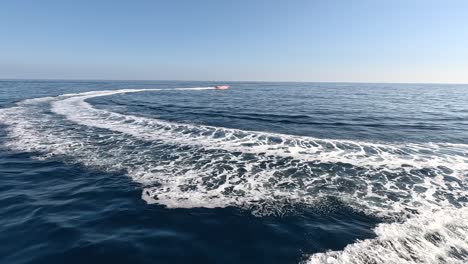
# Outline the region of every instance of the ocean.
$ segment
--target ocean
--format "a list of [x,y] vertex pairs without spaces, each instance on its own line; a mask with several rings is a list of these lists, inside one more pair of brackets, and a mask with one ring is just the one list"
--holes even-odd
[[[468,85],[418,84],[310,83],[152,81],[112,81],[0,80],[0,263],[346,263],[468,263]],[[218,84],[230,84],[232,89],[220,91],[212,87]]]

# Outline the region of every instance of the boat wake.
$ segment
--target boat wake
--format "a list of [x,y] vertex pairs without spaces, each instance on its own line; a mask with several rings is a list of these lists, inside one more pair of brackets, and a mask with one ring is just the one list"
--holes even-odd
[[255,215],[282,214],[296,205],[313,207],[328,197],[336,197],[356,210],[388,219],[375,229],[376,238],[357,242],[348,246],[342,251],[313,254],[308,261],[312,263],[432,263],[436,262],[461,263],[468,259],[468,183],[468,145],[443,143],[380,143],[345,140],[332,140],[173,122],[113,112],[95,107],[86,100],[93,98],[121,94],[178,90],[197,92],[216,89],[213,87],[166,89],[133,89],[97,91],[25,100],[10,108],[0,109],[0,122],[7,126],[8,140],[5,147],[15,150],[35,153],[41,158],[56,158],[108,171],[122,171],[143,186],[142,197],[149,203],[157,203],[171,208],[216,207],[234,206],[252,211]]

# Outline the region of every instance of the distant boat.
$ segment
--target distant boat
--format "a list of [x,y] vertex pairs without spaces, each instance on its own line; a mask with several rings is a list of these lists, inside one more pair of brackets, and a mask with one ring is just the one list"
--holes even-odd
[[219,86],[214,86],[215,89],[220,90],[225,90],[230,88],[230,86],[228,85],[217,85]]

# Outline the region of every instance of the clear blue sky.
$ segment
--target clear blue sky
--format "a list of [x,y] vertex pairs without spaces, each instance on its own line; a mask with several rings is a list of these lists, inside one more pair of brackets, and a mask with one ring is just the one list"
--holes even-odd
[[468,1],[462,0],[270,0],[93,0],[0,0],[0,78],[102,79],[227,80],[290,81],[432,82],[468,83]]

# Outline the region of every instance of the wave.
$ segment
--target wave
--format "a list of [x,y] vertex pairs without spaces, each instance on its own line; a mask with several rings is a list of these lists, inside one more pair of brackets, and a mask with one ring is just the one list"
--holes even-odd
[[129,115],[124,115],[95,108],[85,101],[90,98],[115,94],[147,91],[149,90],[126,90],[84,93],[62,100],[57,101],[52,104],[52,111],[65,117],[73,122],[87,126],[97,127],[125,133],[148,140],[166,140],[183,144],[201,144],[209,148],[222,148],[237,151],[269,154],[273,155],[290,156],[308,160],[316,160],[347,163],[355,165],[367,165],[392,167],[400,167],[404,164],[419,168],[443,166],[449,164],[461,170],[468,170],[468,157],[466,153],[468,146],[464,144],[463,148],[452,148],[453,144],[410,144],[398,145],[378,144],[346,140],[328,140],[271,133],[248,131],[209,126],[183,124]]
[[[440,231],[447,249],[439,255],[446,259],[466,259],[466,247],[459,243],[455,254],[444,236],[459,219],[468,219],[466,208],[468,201],[467,173],[468,169],[468,145],[443,143],[397,143],[323,139],[173,122],[138,116],[121,114],[94,107],[86,100],[97,97],[139,92],[155,92],[165,90],[184,90],[188,92],[211,90],[212,87],[166,89],[130,89],[87,92],[24,100],[13,107],[0,110],[0,122],[6,124],[9,139],[7,146],[13,149],[38,153],[43,158],[55,157],[110,171],[122,171],[143,185],[142,198],[149,203],[157,203],[171,208],[214,207],[234,206],[247,209],[258,215],[283,213],[294,205],[314,206],[323,199],[331,196],[338,197],[355,209],[403,223],[384,223],[376,229],[377,238],[358,242],[347,247],[342,251],[316,254],[309,259],[313,263],[362,263],[398,260],[392,254],[409,254],[413,259],[403,256],[401,260],[425,263],[429,260],[421,251],[432,248],[424,239],[425,225],[432,221],[453,221],[440,223]],[[454,229],[457,236],[450,233],[447,238],[468,237],[467,225],[463,223]],[[422,241],[418,248],[401,246],[415,241]],[[388,236],[389,229],[404,232],[399,236]]]
[[455,210],[451,209],[444,209],[434,213],[428,212],[422,215],[418,215],[402,223],[381,224],[374,230],[378,238],[365,240],[349,245],[343,251],[334,251],[323,253],[319,253],[311,256],[307,263],[312,264],[326,263],[333,264],[381,263],[398,264],[427,263],[440,263],[461,264],[466,263],[468,256],[468,227],[466,224],[468,217],[468,207]]

